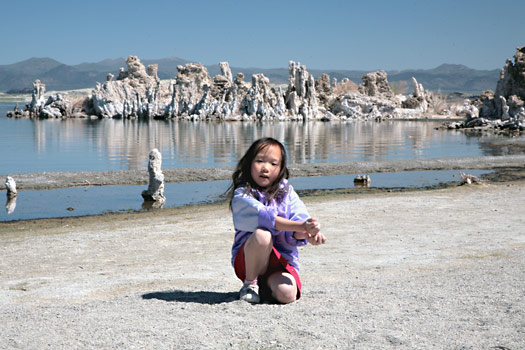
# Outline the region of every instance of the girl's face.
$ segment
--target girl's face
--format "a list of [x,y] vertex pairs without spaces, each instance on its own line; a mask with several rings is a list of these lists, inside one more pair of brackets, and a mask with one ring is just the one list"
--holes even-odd
[[279,146],[275,145],[270,145],[270,146],[263,148],[256,156],[252,162],[251,169],[251,176],[258,186],[265,189],[272,185],[277,178],[281,169],[281,150]]

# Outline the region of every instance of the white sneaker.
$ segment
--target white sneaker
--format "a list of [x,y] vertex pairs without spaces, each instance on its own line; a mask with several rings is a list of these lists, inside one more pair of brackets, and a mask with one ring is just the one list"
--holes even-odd
[[258,285],[254,284],[255,285],[245,284],[244,284],[240,291],[240,300],[246,301],[250,303],[258,303],[260,302],[260,298],[258,293],[259,289]]

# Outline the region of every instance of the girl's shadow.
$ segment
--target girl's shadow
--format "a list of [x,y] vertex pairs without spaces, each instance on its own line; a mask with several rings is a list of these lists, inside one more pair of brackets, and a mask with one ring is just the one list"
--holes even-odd
[[238,300],[239,294],[238,292],[227,292],[229,293],[202,291],[190,292],[179,290],[172,291],[155,292],[142,295],[142,299],[157,299],[169,302],[184,302],[189,303],[212,304],[218,304]]

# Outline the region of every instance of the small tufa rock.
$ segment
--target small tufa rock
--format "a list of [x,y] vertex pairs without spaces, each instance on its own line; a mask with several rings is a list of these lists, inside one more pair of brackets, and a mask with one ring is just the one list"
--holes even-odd
[[157,202],[161,205],[165,203],[166,199],[164,195],[164,176],[161,169],[162,157],[160,152],[158,149],[154,149],[150,152],[149,157],[148,171],[149,173],[149,183],[148,190],[143,191],[142,194],[144,201],[151,202]]
[[466,184],[469,185],[473,183],[480,184],[483,182],[482,180],[475,176],[470,174],[466,174],[462,172],[460,172],[460,175],[462,179],[462,184]]
[[354,185],[359,186],[366,186],[366,187],[370,186],[371,182],[371,179],[369,175],[359,175],[354,178]]
[[12,177],[8,176],[5,181],[5,185],[7,190],[7,196],[11,198],[17,196],[16,182],[15,181]]

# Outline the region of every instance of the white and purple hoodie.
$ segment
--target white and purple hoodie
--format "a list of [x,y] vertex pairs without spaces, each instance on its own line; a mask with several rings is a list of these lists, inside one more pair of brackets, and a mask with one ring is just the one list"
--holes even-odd
[[284,190],[286,193],[277,200],[266,201],[267,193],[256,190],[247,191],[246,186],[241,186],[235,189],[232,204],[233,220],[235,231],[235,236],[232,248],[232,265],[237,254],[244,243],[257,228],[264,228],[272,233],[273,245],[285,258],[292,267],[299,271],[298,246],[307,244],[307,240],[298,240],[293,237],[294,232],[286,231],[280,231],[275,229],[275,217],[279,216],[289,220],[303,222],[310,217],[304,204],[287,180],[283,179],[280,185],[280,189]]

